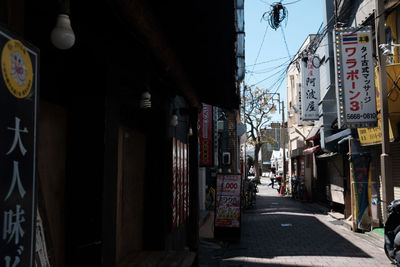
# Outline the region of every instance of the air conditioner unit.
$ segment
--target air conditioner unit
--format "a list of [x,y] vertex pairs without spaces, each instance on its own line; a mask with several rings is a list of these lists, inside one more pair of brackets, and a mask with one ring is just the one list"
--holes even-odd
[[231,153],[229,152],[223,152],[222,157],[222,164],[225,165],[231,165]]
[[217,123],[217,131],[219,132],[223,132],[224,130],[224,121],[222,120],[218,120]]

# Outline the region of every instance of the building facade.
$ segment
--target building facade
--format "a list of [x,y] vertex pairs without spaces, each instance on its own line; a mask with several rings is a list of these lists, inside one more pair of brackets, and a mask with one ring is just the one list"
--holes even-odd
[[[316,35],[310,36],[300,50],[289,70],[287,78],[289,117],[302,107],[300,114],[304,116],[304,109],[311,100],[310,94],[313,78],[310,69],[319,71],[318,86],[319,95],[317,116],[313,116],[308,124],[299,129],[295,122],[294,115],[288,122],[291,136],[289,145],[291,156],[296,155],[300,157],[293,168],[293,160],[290,166],[292,173],[306,175],[312,173],[309,187],[313,193],[313,199],[330,203],[332,207],[344,213],[353,230],[368,230],[383,224],[386,204],[400,197],[397,163],[399,155],[398,142],[398,121],[397,109],[399,105],[394,88],[397,88],[398,68],[398,53],[397,42],[399,19],[398,11],[399,1],[387,1],[381,2],[368,0],[336,2],[328,0],[323,2],[324,28]],[[382,123],[388,123],[388,132],[386,153],[381,163],[382,145]],[[302,72],[301,64],[311,66],[306,73]],[[382,12],[377,16],[377,3],[383,4],[379,8]],[[300,100],[304,104],[294,107],[294,103]],[[387,112],[380,108],[388,106]],[[382,91],[389,92],[382,97]],[[386,68],[386,73],[379,71]],[[306,170],[312,165],[312,170]],[[382,163],[387,167],[381,168]]]
[[[32,103],[33,96],[37,97],[37,133],[35,137],[37,162],[35,188],[30,194],[38,197],[36,203],[30,203],[33,211],[41,215],[44,249],[51,266],[134,266],[141,253],[148,253],[153,261],[162,260],[163,255],[172,255],[177,262],[195,264],[198,246],[199,199],[197,122],[202,103],[208,103],[236,113],[240,105],[239,86],[244,73],[243,1],[228,1],[219,3],[199,1],[167,3],[137,0],[99,1],[95,4],[79,1],[31,1],[19,0],[0,3],[1,35],[10,37],[21,55],[26,51],[40,53],[40,59],[32,70],[26,67],[27,75],[37,74],[38,94],[14,95],[6,89],[8,80],[2,75],[1,90],[7,97],[3,106],[14,112],[12,116],[23,118],[19,115],[22,103]],[[64,15],[57,21],[65,27],[67,13],[74,35],[73,46],[68,49],[57,49],[49,37],[55,26],[59,13]],[[24,251],[19,251],[19,243],[2,252],[1,259],[34,252],[34,247],[24,245]],[[2,126],[13,128],[17,132],[17,124],[1,119]],[[0,140],[1,149],[9,149],[9,136]],[[11,48],[3,41],[2,50]],[[21,132],[26,127],[22,119]],[[11,158],[1,158],[2,164]],[[19,199],[15,194],[10,202]],[[45,266],[43,262],[35,262],[40,266]],[[17,68],[24,75],[24,68]],[[21,142],[27,138],[21,134]],[[8,99],[20,101],[16,104]]]
[[308,108],[304,104],[302,92],[303,83],[302,78],[302,69],[304,64],[303,53],[306,57],[308,48],[317,35],[309,35],[303,44],[300,48],[288,70],[286,78],[287,82],[287,105],[288,127],[289,141],[288,145],[289,153],[288,173],[290,178],[295,177],[299,179],[304,179],[307,193],[307,198],[312,198],[313,192],[313,188],[316,178],[315,173],[316,167],[313,152],[307,155],[304,153],[305,149],[313,146],[313,139],[318,136],[318,131],[314,121],[304,117],[304,110]]

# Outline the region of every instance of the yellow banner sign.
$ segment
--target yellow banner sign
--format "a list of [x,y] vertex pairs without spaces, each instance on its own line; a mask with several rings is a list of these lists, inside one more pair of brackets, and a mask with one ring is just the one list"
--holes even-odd
[[[388,95],[389,126],[389,135],[391,143],[394,139],[394,137],[398,138],[400,134],[398,125],[400,124],[400,85],[399,81],[400,73],[400,64],[390,64],[386,66],[387,77],[386,75]],[[375,70],[376,98],[378,116],[378,126],[369,128],[358,128],[358,133],[361,145],[363,146],[379,144],[381,143],[381,132],[380,107],[380,99],[379,76],[378,70],[376,67]]]
[[[360,142],[362,146],[366,146],[371,145],[380,144],[382,139],[381,123],[379,119],[377,127],[365,128],[359,128],[357,129],[359,137]],[[390,141],[393,141],[393,132],[391,126],[389,122],[389,133]]]

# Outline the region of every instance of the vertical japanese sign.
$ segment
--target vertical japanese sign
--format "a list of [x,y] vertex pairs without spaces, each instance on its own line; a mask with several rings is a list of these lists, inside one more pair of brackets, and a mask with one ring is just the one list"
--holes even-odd
[[178,172],[177,179],[177,195],[176,193],[177,199],[177,227],[180,225],[181,221],[181,192],[182,194],[181,187],[181,177],[182,173],[181,171],[182,167],[181,162],[182,164],[181,157],[181,152],[182,154],[181,147],[181,141],[179,140],[177,140],[177,174]]
[[184,215],[183,217],[184,209],[184,145],[182,142],[178,141],[180,153],[180,180],[179,184],[180,188],[179,200],[180,199],[179,208],[180,216],[179,214],[180,219],[180,223],[182,224],[184,220]]
[[301,99],[301,112],[302,120],[319,120],[318,104],[320,99],[320,77],[319,68],[314,67],[313,60],[319,60],[318,55],[309,55],[306,62],[302,62],[301,67],[302,82]]
[[200,155],[200,160],[199,165],[204,167],[207,166],[212,166],[213,162],[212,163],[213,147],[213,139],[212,126],[213,122],[212,118],[213,118],[212,106],[207,104],[202,104],[202,110],[199,115],[198,124],[199,133]]
[[189,178],[188,174],[189,168],[188,159],[189,161],[188,149],[188,145],[175,138],[172,138],[172,187],[171,216],[172,230],[174,230],[184,223],[189,215]]
[[189,217],[190,213],[190,175],[189,168],[190,170],[189,157],[189,145],[187,145],[186,152],[187,157],[186,158],[185,162],[187,167],[186,170],[187,189],[186,198],[187,198],[186,203],[187,207],[186,214],[186,219]]
[[302,95],[301,90],[301,83],[296,83],[296,87],[295,87],[297,99],[296,97],[296,106],[298,107],[299,111],[299,115],[297,117],[297,124],[299,125],[303,125],[302,114],[302,103],[301,99]]
[[185,221],[187,217],[188,207],[188,183],[188,148],[187,144],[183,144],[184,165],[184,173],[183,190],[184,194],[183,201],[183,207],[184,207],[183,211],[184,215],[183,218]]
[[217,129],[218,117],[218,113],[219,108],[217,107],[213,107],[213,117],[212,115],[213,121],[213,128],[214,126],[213,133],[213,137],[214,161],[214,166],[218,166],[219,162],[218,156],[219,146],[220,145],[218,139],[219,134]]
[[218,174],[217,179],[216,204],[216,208],[215,227],[240,227],[240,203],[241,181],[241,174]]
[[353,218],[354,216],[358,228],[364,230],[369,230],[371,226],[372,218],[372,214],[370,202],[371,202],[371,161],[370,157],[366,155],[355,154],[351,156],[352,178],[353,193],[354,199],[353,198],[354,205]]
[[178,178],[177,167],[177,141],[174,137],[172,140],[172,201],[171,205],[172,215],[172,230],[174,230],[177,226],[177,182]]
[[374,71],[372,49],[373,47],[371,35],[371,29],[369,26],[361,28],[338,28],[335,30],[336,50],[335,56],[336,64],[336,88],[338,104],[338,117],[339,127],[345,126],[355,128],[376,126],[377,119],[376,100],[376,95],[374,77]]
[[1,69],[0,94],[0,198],[1,205],[0,216],[1,227],[0,246],[0,266],[10,267],[23,266],[34,266],[36,191],[36,153],[37,110],[38,92],[39,55],[36,48],[27,45],[24,41],[15,39],[13,35],[0,27]]

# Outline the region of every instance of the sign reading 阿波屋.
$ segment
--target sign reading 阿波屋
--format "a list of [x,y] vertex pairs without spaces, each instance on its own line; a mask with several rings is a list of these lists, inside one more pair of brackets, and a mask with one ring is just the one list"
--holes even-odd
[[337,28],[334,33],[336,45],[335,62],[336,60],[336,88],[338,104],[338,119],[339,127],[345,126],[354,128],[361,127],[375,126],[377,121],[377,116],[375,92],[374,71],[372,49],[371,29],[369,26],[360,28]]
[[0,80],[0,201],[0,220],[1,224],[0,243],[0,266],[10,267],[19,266],[34,266],[35,233],[36,187],[36,141],[37,119],[39,57],[38,50],[19,39],[4,29],[0,28],[1,69]]
[[306,61],[301,64],[302,85],[301,96],[301,114],[302,120],[319,120],[318,104],[320,99],[320,83],[319,66],[315,66],[315,64],[313,64],[313,60],[317,59],[319,61],[318,55],[309,55]]

